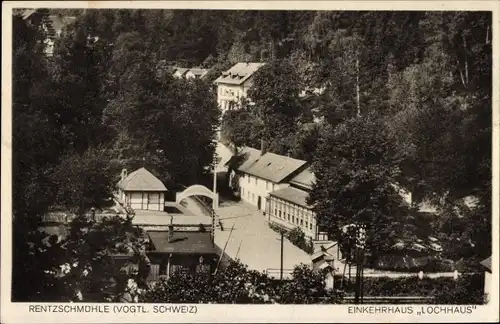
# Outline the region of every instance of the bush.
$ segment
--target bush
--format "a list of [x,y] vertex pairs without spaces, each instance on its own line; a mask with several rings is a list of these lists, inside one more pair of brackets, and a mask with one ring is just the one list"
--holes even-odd
[[[364,278],[363,291],[364,296],[412,296],[435,297],[435,304],[484,304],[483,290],[484,282],[484,275],[479,274],[461,276],[456,280],[447,277],[441,278],[428,278],[418,279],[417,277],[399,278],[380,277],[376,278]],[[343,290],[347,293],[354,293],[355,289],[354,279],[349,282],[345,277],[344,279]],[[335,288],[340,289],[341,276],[335,276]]]
[[291,243],[304,251],[309,254],[312,254],[314,251],[314,245],[311,238],[306,238],[304,233],[298,226],[291,231],[284,227],[278,224],[269,221],[268,226],[274,231],[278,233],[284,232],[286,237]]
[[460,277],[455,281],[437,291],[436,299],[436,303],[443,304],[484,304],[487,302],[486,297],[484,294],[484,274],[476,274],[474,275],[469,275]]

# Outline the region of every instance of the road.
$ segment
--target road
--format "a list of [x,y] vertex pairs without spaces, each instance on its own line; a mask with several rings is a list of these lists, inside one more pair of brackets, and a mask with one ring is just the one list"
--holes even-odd
[[[222,250],[227,242],[226,254],[233,259],[239,259],[251,269],[259,271],[265,271],[269,269],[274,269],[274,271],[270,271],[270,275],[278,276],[280,267],[280,236],[268,227],[265,217],[251,205],[242,202],[224,201],[220,205],[217,211],[224,230],[216,229],[215,238],[215,242]],[[284,256],[283,265],[285,278],[293,268],[301,263],[309,265],[312,263],[309,255],[285,239],[284,242]],[[188,201],[186,207],[195,214],[205,214],[208,213],[193,200]],[[232,233],[229,237],[233,224],[234,228]]]

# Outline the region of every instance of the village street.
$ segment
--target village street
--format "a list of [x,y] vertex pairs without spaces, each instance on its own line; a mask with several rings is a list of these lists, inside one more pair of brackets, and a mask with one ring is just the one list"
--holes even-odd
[[[250,269],[261,271],[268,271],[269,275],[275,277],[279,277],[280,265],[280,236],[269,227],[264,216],[252,206],[244,202],[222,201],[217,211],[224,230],[217,228],[215,235],[215,242],[222,250],[227,243],[225,253],[233,259],[240,259],[241,262],[248,265]],[[284,278],[287,278],[293,268],[301,263],[311,265],[311,259],[308,254],[292,244],[286,239],[284,239],[284,256],[283,260]],[[197,204],[194,199],[186,199],[186,207],[195,214],[207,214],[207,211]],[[234,226],[232,233],[230,229]]]

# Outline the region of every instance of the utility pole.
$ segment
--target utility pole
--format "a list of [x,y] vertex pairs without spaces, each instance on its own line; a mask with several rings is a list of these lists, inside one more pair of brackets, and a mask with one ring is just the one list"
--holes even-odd
[[213,274],[214,275],[216,275],[217,272],[221,261],[227,247],[229,241],[231,237],[231,235],[234,229],[234,222],[230,232],[224,247],[223,251],[222,251],[217,263],[216,268]]
[[356,266],[355,285],[355,304],[359,304],[360,296],[360,256],[359,249],[356,249]]
[[281,231],[281,254],[280,271],[280,281],[283,281],[283,266],[284,248],[284,231]]

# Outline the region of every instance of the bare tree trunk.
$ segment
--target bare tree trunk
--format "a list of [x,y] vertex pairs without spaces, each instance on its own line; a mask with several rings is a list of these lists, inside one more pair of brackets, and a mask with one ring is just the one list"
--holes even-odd
[[347,263],[344,263],[344,267],[341,280],[340,289],[344,288],[343,287],[344,280],[347,266]]
[[355,304],[359,304],[360,303],[360,299],[361,277],[360,255],[359,249],[357,249],[356,252],[356,266],[355,285]]
[[464,75],[460,66],[460,62],[457,56],[456,59],[456,60],[458,68],[460,75],[461,80],[464,87],[466,87],[466,85]]
[[465,69],[465,75],[466,89],[468,89],[469,81],[468,61],[467,58],[467,46],[466,39],[464,35],[462,35],[463,41],[464,51]]
[[359,117],[361,116],[360,105],[360,95],[359,76],[359,53],[356,58],[356,88],[357,106],[357,116]]
[[351,281],[351,271],[352,265],[350,261],[349,263],[349,276],[348,274],[349,284]]

